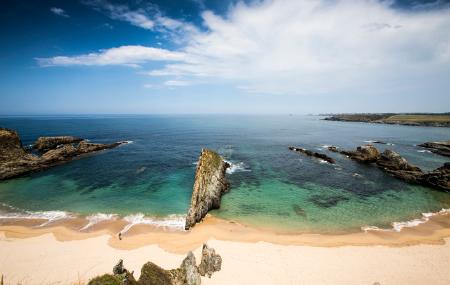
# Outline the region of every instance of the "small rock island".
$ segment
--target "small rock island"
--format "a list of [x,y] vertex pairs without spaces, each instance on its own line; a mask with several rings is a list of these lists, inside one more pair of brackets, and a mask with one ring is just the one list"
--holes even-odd
[[228,191],[229,187],[229,183],[225,177],[226,170],[230,165],[222,159],[222,157],[213,151],[206,149],[202,149],[197,165],[190,207],[186,218],[185,229],[188,230],[205,217],[209,210],[219,208],[222,194]]
[[37,151],[36,155],[23,147],[20,139],[16,131],[4,128],[0,128],[0,180],[4,180],[43,170],[69,161],[78,156],[89,153],[96,152],[101,150],[114,148],[128,142],[118,142],[107,144],[90,143],[81,138],[69,136],[47,137],[39,137],[36,142],[31,148]]

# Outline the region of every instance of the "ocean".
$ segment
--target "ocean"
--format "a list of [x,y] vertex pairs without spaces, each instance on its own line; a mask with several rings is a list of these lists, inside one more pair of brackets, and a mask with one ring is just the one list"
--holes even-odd
[[[88,139],[92,142],[107,143],[126,140],[131,142],[117,148],[90,155],[44,171],[20,178],[0,182],[0,223],[19,218],[23,219],[40,218],[47,220],[43,225],[77,216],[87,216],[87,224],[79,230],[84,230],[101,221],[113,219],[123,219],[128,222],[128,227],[141,223],[182,230],[184,226],[184,217],[189,206],[197,159],[202,148],[214,149],[232,164],[227,174],[232,189],[222,197],[221,209],[210,211],[213,216],[251,226],[265,228],[279,232],[298,233],[337,233],[376,229],[400,230],[424,222],[434,213],[450,208],[450,194],[403,182],[387,175],[372,165],[359,164],[339,154],[328,152],[326,146],[333,145],[349,150],[378,139],[389,144],[374,144],[380,150],[387,148],[397,151],[411,163],[427,170],[437,168],[449,159],[426,151],[415,145],[428,141],[449,140],[450,128],[440,128],[325,121],[319,116],[281,115],[185,115],[99,116],[62,116],[0,117],[0,126],[17,130],[24,145],[30,145],[40,136],[73,135]],[[334,165],[287,150],[289,146],[297,146],[325,153],[337,160]]]

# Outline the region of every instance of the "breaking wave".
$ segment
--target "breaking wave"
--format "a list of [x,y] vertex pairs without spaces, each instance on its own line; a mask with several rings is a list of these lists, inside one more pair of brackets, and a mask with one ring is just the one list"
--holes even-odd
[[393,227],[389,229],[381,228],[374,226],[366,226],[361,228],[364,232],[371,231],[392,231],[399,232],[404,228],[408,228],[415,227],[421,224],[428,222],[430,218],[436,215],[443,215],[448,214],[450,213],[450,209],[441,209],[440,211],[432,213],[422,213],[422,217],[420,218],[402,222],[394,222],[390,225]]
[[133,226],[141,224],[145,225],[149,225],[171,229],[180,230],[184,231],[185,223],[185,215],[170,215],[165,218],[159,218],[145,217],[145,215],[141,213],[129,215],[122,219],[128,222],[128,223],[120,232],[123,234],[130,230]]
[[87,224],[81,228],[80,227],[80,231],[86,230],[93,226],[94,225],[104,221],[112,220],[116,220],[118,216],[119,215],[113,214],[98,213],[86,217],[87,221],[88,219],[88,224]]

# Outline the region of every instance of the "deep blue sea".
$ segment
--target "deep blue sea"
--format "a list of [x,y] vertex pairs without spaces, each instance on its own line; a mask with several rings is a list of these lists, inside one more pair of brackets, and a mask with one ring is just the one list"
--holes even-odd
[[[423,141],[450,140],[450,128],[440,128],[325,121],[319,116],[182,115],[152,116],[72,116],[6,117],[0,118],[0,126],[17,130],[25,146],[31,144],[40,136],[72,135],[86,138],[93,142],[106,143],[125,140],[133,143],[85,157],[42,172],[0,183],[0,220],[15,217],[47,217],[52,221],[74,215],[88,216],[93,223],[110,217],[123,218],[132,223],[157,223],[170,226],[181,226],[189,204],[195,172],[195,164],[202,148],[209,148],[216,151],[232,164],[227,176],[231,183],[231,191],[223,196],[221,209],[210,212],[215,216],[249,225],[291,232],[333,232],[354,231],[369,226],[400,229],[423,221],[423,214],[450,208],[450,194],[404,183],[383,173],[374,166],[358,164],[342,155],[328,152],[325,146],[332,145],[350,149],[374,140],[384,141],[392,145],[376,145],[379,149],[390,148],[400,153],[411,163],[430,171],[449,160],[415,146]],[[287,150],[290,144],[326,153],[338,162],[334,165]]]

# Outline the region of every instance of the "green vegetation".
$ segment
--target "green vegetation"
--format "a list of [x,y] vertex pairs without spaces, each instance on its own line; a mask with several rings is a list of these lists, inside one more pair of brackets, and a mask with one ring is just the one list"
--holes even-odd
[[431,115],[427,114],[425,115],[394,115],[387,118],[383,119],[383,121],[391,122],[395,121],[396,122],[419,122],[417,123],[424,122],[446,122],[450,123],[450,115]]

